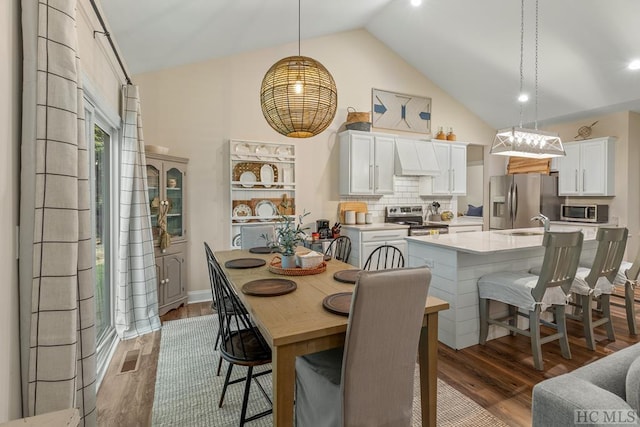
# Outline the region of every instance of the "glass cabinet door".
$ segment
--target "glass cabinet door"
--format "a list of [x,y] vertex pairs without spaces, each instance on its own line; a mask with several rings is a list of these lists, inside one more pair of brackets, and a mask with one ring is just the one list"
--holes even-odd
[[162,196],[160,193],[160,170],[153,165],[147,164],[146,168],[147,170],[147,180],[151,221],[152,231],[154,239],[158,238],[160,231],[158,224],[158,217],[160,202]]
[[169,167],[166,172],[166,193],[169,204],[169,208],[167,216],[167,232],[173,237],[183,237],[184,231],[183,202],[184,180],[185,179],[183,171],[175,167]]

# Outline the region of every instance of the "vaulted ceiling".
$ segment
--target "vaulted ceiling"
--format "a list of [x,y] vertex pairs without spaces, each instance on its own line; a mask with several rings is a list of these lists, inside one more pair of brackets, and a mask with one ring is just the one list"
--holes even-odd
[[[420,7],[412,7],[409,0],[301,0],[302,39],[360,28],[365,29],[493,127],[500,128],[516,124],[519,119],[518,110],[520,39],[520,0],[423,0]],[[640,71],[631,71],[626,67],[632,59],[640,59],[640,0],[539,0],[538,104],[539,125],[621,110],[640,111]],[[102,0],[102,6],[113,35],[132,74],[152,71],[237,53],[295,42],[298,36],[298,2],[290,0]],[[535,0],[525,0],[524,89],[532,95],[524,115],[525,124],[535,118],[534,98]]]

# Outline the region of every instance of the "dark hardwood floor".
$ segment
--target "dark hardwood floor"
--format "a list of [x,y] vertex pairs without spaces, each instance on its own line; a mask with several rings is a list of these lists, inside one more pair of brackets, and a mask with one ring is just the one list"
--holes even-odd
[[[509,336],[490,341],[484,346],[479,345],[456,351],[442,344],[439,345],[438,373],[440,377],[511,426],[529,426],[531,422],[531,394],[533,386],[542,380],[565,373],[640,341],[640,337],[629,335],[624,308],[612,307],[616,337],[615,343],[608,341],[602,329],[598,328],[596,351],[589,351],[584,342],[581,324],[568,320],[572,360],[562,358],[557,341],[542,346],[545,371],[534,370],[528,338],[523,336]],[[98,425],[103,426],[150,426],[160,339],[160,331],[135,340],[124,341],[120,343],[98,393]],[[163,322],[176,319],[204,315],[212,313],[210,303],[197,303],[171,311],[161,318]],[[124,355],[132,349],[141,349],[141,355],[137,370],[119,374]],[[614,297],[615,302],[622,302]]]

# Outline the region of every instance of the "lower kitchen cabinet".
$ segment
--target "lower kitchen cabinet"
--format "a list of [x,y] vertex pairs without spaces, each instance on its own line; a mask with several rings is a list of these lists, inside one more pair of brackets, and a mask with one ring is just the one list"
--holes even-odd
[[188,299],[186,291],[186,243],[174,244],[162,252],[156,247],[156,266],[158,286],[159,315],[164,315],[169,311],[186,304]]
[[482,225],[466,225],[462,226],[449,226],[448,231],[449,234],[454,234],[459,233],[470,232],[483,231],[482,229]]
[[341,235],[349,237],[352,243],[352,249],[349,259],[349,263],[359,268],[363,267],[368,257],[376,248],[385,244],[395,246],[401,251],[405,259],[405,265],[407,265],[407,242],[403,239],[408,236],[408,228],[406,226],[399,228],[381,225],[354,226],[342,225]]

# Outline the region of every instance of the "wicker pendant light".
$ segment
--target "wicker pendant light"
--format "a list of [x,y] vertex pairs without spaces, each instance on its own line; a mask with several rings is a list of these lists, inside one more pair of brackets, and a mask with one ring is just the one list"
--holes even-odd
[[263,115],[271,127],[279,133],[288,137],[299,138],[305,138],[314,136],[325,130],[334,119],[337,107],[337,90],[333,78],[326,68],[319,62],[311,58],[300,55],[300,0],[299,1],[299,18],[298,55],[281,59],[268,70],[263,79],[260,94],[260,98]]

